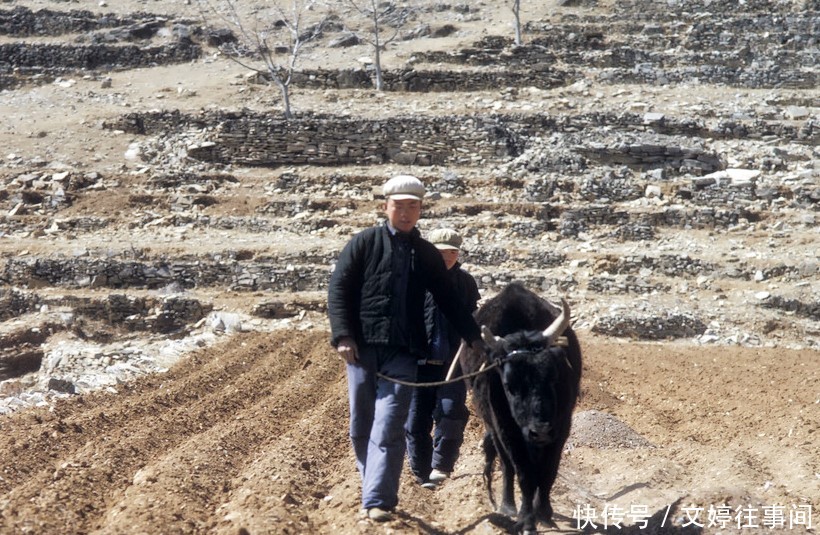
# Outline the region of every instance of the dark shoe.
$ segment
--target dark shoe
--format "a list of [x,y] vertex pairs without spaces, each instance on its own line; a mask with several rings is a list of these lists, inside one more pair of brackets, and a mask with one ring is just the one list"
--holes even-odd
[[428,481],[421,484],[421,487],[430,490],[435,490],[438,486],[438,484],[431,481]]
[[388,521],[392,519],[392,514],[390,511],[382,509],[377,507],[367,509],[367,514],[368,518],[374,521],[379,522],[384,522]]

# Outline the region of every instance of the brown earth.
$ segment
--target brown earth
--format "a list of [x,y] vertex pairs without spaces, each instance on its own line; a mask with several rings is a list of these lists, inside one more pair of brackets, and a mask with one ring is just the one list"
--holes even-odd
[[[300,333],[286,331],[240,335],[191,356],[166,374],[149,377],[123,386],[119,394],[98,393],[58,403],[53,409],[28,410],[0,420],[0,448],[4,462],[1,479],[2,533],[503,533],[510,523],[493,514],[481,484],[480,424],[473,417],[454,478],[433,493],[414,485],[405,470],[398,519],[381,526],[357,518],[359,483],[347,435],[346,385],[343,368],[327,344],[328,333],[318,330]],[[762,527],[766,508],[785,505],[786,532],[809,532],[803,525],[788,529],[789,512],[808,504],[816,514],[820,492],[820,466],[817,431],[820,426],[820,363],[817,352],[774,349],[720,348],[707,351],[686,345],[617,342],[585,335],[582,341],[585,354],[583,397],[577,411],[597,410],[612,414],[650,442],[652,447],[608,448],[602,435],[589,447],[577,433],[571,439],[552,498],[561,532],[573,532],[575,508],[592,506],[600,519],[606,504],[638,515],[644,506],[650,515],[677,504],[662,533],[678,533],[669,525],[685,523],[687,508],[702,507],[698,521],[704,524],[707,508],[726,505],[755,511]],[[650,522],[650,529],[660,530],[662,516]],[[733,532],[711,528],[708,533]]]

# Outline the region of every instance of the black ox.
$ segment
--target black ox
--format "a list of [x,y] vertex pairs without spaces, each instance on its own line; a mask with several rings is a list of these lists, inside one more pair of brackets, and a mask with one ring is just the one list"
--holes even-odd
[[[570,432],[572,413],[579,393],[582,364],[581,350],[576,335],[569,326],[570,307],[562,300],[563,312],[519,284],[513,282],[476,312],[476,320],[483,328],[483,337],[491,349],[489,357],[464,347],[460,357],[465,375],[479,370],[483,367],[490,369],[472,379],[473,402],[477,413],[483,418],[486,430],[483,442],[485,457],[484,478],[491,503],[500,513],[515,517],[514,479],[517,475],[521,494],[521,502],[515,529],[526,534],[535,533],[537,521],[550,522],[553,514],[550,493],[558,472],[562,450]],[[493,495],[492,482],[493,467],[496,457],[500,459],[503,477],[502,502],[498,508]]]

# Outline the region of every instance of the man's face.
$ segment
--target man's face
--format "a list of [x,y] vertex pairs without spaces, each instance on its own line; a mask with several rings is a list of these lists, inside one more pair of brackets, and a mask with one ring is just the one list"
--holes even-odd
[[455,249],[439,249],[445,264],[448,270],[452,269],[458,260],[459,254],[459,250]]
[[421,211],[421,201],[414,199],[406,199],[396,200],[391,198],[387,200],[385,207],[385,213],[391,225],[396,229],[403,232],[409,232],[414,228],[420,217]]

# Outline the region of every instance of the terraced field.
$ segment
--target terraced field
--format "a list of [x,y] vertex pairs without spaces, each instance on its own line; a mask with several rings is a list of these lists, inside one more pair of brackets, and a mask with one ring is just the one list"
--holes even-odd
[[[434,493],[404,484],[400,520],[378,528],[356,517],[358,482],[346,434],[345,378],[326,340],[325,289],[336,255],[350,236],[380,219],[379,185],[393,173],[414,173],[428,185],[421,230],[451,225],[465,235],[465,263],[486,298],[516,279],[550,298],[569,297],[586,354],[584,396],[556,493],[559,530],[578,530],[580,507],[621,507],[634,514],[619,528],[587,525],[587,531],[639,533],[642,505],[655,533],[806,531],[805,512],[820,516],[820,456],[815,435],[820,425],[820,134],[818,78],[820,7],[816,1],[547,2],[522,8],[525,44],[513,46],[510,11],[500,2],[428,5],[383,52],[385,91],[372,90],[367,45],[336,46],[351,15],[343,9],[299,62],[291,96],[296,118],[285,121],[277,90],[219,51],[220,21],[205,21],[194,4],[132,1],[88,6],[45,0],[0,3],[0,357],[1,531],[13,533],[330,533],[501,533],[511,524],[492,512],[480,486],[479,424],[473,422],[456,478]],[[706,513],[723,504],[737,516],[722,525]],[[783,505],[783,525],[762,513]]]

